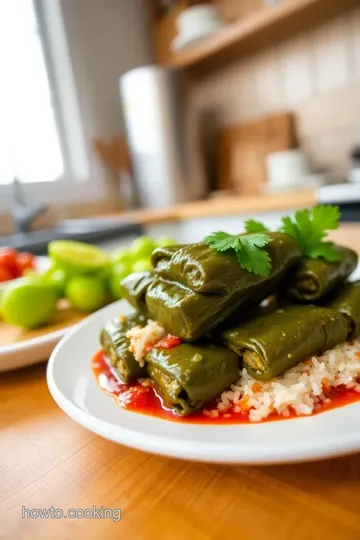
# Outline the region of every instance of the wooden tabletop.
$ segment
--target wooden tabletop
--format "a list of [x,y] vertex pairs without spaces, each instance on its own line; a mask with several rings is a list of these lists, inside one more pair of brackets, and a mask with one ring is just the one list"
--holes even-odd
[[116,218],[124,218],[145,224],[150,224],[173,220],[182,220],[186,219],[237,214],[250,214],[275,211],[288,210],[314,206],[317,202],[315,190],[311,189],[303,190],[249,196],[240,196],[239,194],[230,192],[223,192],[217,196],[209,199],[189,202],[175,205],[165,208],[142,209],[124,213],[108,214],[97,217],[101,218],[108,219],[111,217]]
[[[310,538],[333,540],[360,540],[360,455],[315,463],[282,466],[236,467],[192,463],[146,454],[106,441],[82,428],[64,414],[53,401],[47,389],[45,377],[46,366],[42,364],[0,376],[0,538],[36,540],[48,539],[71,540],[75,538],[97,539],[160,540],[230,540],[236,538],[258,540],[304,540]],[[121,520],[103,519],[22,519],[22,512],[39,509],[92,509],[121,508]],[[333,235],[335,239],[360,250],[360,225],[344,226]]]

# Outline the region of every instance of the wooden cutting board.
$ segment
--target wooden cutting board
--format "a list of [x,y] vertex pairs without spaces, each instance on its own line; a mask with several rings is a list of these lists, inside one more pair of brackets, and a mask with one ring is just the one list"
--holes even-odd
[[74,325],[84,319],[88,315],[79,312],[72,308],[67,301],[63,300],[58,303],[57,309],[50,323],[43,327],[32,330],[27,330],[8,324],[3,321],[0,321],[0,347],[26,341],[43,336]]
[[233,190],[243,195],[253,195],[261,192],[261,185],[267,182],[266,161],[266,156],[271,153],[290,149],[296,147],[295,124],[295,117],[290,113],[282,113],[275,115],[269,116],[260,120],[246,124],[240,124],[227,127],[219,131],[217,150],[218,154],[217,189],[222,190]]

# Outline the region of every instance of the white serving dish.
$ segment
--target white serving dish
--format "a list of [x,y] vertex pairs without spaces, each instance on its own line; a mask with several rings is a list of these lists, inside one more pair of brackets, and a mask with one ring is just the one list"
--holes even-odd
[[[313,416],[256,424],[211,425],[201,424],[178,423],[127,411],[119,407],[114,400],[100,389],[91,370],[91,358],[100,347],[98,336],[105,322],[114,317],[131,312],[131,308],[123,301],[119,301],[92,315],[73,330],[58,344],[50,358],[47,369],[47,380],[50,392],[57,403],[71,418],[94,433],[117,443],[156,454],[197,461],[232,464],[279,464],[327,458],[360,451],[360,402],[338,408]],[[357,279],[359,270],[352,276]]]

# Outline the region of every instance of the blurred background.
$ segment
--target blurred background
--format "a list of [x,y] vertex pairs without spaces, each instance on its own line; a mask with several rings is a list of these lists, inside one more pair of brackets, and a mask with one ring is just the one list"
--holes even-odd
[[0,8],[0,60],[2,75],[0,107],[0,243],[36,253],[45,253],[48,241],[58,238],[73,238],[101,244],[149,231],[152,226],[180,237],[173,223],[178,222],[201,237],[220,215],[226,223],[230,215],[238,220],[229,227],[238,230],[241,216],[249,213],[277,219],[281,212],[322,202],[340,203],[344,221],[359,221],[360,215],[360,8],[358,0],[218,0],[210,1],[170,0],[2,0]]

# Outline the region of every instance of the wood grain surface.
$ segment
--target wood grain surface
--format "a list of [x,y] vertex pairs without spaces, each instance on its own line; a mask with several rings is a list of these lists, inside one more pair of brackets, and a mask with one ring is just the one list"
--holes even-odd
[[[72,539],[187,540],[232,540],[236,538],[259,540],[303,540],[313,538],[331,540],[360,540],[360,455],[315,463],[281,466],[250,467],[209,465],[185,462],[143,453],[106,441],[78,426],[55,405],[47,389],[44,364],[0,375],[0,538],[13,540]],[[22,519],[22,506],[29,508],[90,508],[96,507],[121,508],[121,520],[102,519]],[[334,239],[352,246],[360,253],[360,225],[349,225],[334,233]]]
[[[139,222],[145,225],[170,221],[185,220],[191,218],[207,217],[240,214],[252,215],[257,212],[266,212],[286,210],[292,211],[294,209],[313,206],[317,203],[315,190],[310,189],[287,191],[275,194],[265,194],[249,196],[242,196],[237,192],[231,191],[223,192],[217,197],[211,199],[195,201],[176,205],[166,208],[158,208],[139,210],[126,213],[126,220]],[[124,217],[124,214],[116,213],[111,214],[96,216],[104,219]]]

